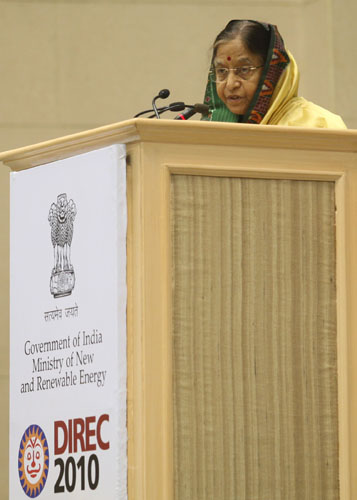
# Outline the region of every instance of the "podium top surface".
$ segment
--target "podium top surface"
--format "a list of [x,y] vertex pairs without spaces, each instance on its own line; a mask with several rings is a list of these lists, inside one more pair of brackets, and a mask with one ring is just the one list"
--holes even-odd
[[244,147],[296,149],[343,152],[357,152],[357,130],[339,130],[273,126],[269,125],[259,125],[196,121],[155,120],[138,118],[117,123],[32,145],[0,153],[0,160],[14,171],[26,169],[114,144],[125,144],[139,142],[182,144],[234,146]]

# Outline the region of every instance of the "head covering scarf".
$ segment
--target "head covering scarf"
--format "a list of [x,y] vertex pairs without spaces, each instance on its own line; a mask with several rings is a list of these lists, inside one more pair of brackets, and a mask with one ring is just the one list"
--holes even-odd
[[[289,65],[291,60],[291,56],[285,48],[283,40],[276,26],[265,23],[258,23],[255,21],[248,21],[254,23],[261,24],[270,34],[270,41],[267,56],[258,86],[247,111],[244,115],[236,115],[229,110],[218,96],[215,83],[212,79],[213,61],[212,61],[204,99],[204,103],[209,105],[211,110],[209,115],[202,119],[213,121],[236,122],[259,124],[266,122],[265,118],[272,103],[277,94],[276,90],[282,74]],[[297,94],[298,78],[297,73],[297,80],[293,93]]]

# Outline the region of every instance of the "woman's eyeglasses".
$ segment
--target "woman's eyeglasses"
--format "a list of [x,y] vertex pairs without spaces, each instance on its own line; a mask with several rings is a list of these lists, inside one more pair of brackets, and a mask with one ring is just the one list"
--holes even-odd
[[225,82],[228,78],[229,72],[232,71],[235,77],[242,80],[249,80],[253,75],[256,70],[263,67],[263,65],[259,66],[244,66],[233,68],[217,67],[210,71],[211,78],[214,82],[219,83]]

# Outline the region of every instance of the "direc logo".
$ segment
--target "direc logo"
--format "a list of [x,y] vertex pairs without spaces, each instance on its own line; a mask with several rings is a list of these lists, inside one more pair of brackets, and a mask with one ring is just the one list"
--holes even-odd
[[49,452],[46,437],[42,429],[37,425],[32,425],[27,428],[22,437],[19,449],[18,464],[19,477],[22,488],[26,495],[31,498],[36,498],[42,491],[46,483],[49,467]]

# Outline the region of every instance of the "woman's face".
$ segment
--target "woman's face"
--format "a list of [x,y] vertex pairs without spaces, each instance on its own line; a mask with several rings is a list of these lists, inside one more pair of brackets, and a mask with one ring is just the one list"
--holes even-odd
[[[245,114],[254,95],[258,85],[263,68],[260,68],[253,71],[249,79],[245,80],[235,75],[233,71],[229,71],[226,81],[216,83],[217,94],[231,112],[242,115]],[[250,66],[254,67],[262,65],[263,62],[260,56],[249,51],[245,46],[239,36],[236,39],[229,41],[218,46],[214,63],[215,68],[225,68],[229,69],[238,68],[244,66]]]

